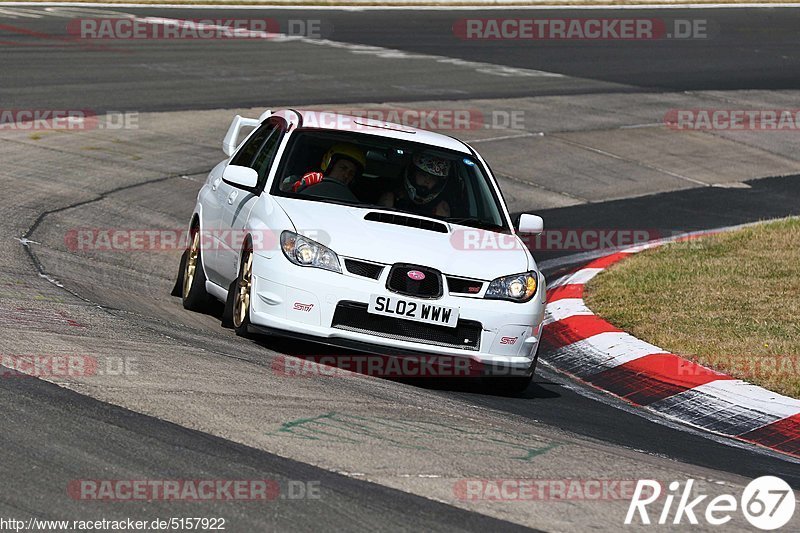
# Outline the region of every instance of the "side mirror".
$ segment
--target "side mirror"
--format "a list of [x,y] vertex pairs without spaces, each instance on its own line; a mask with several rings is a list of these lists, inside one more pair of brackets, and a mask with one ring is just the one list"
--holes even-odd
[[519,219],[518,228],[519,233],[541,234],[544,229],[544,223],[541,216],[529,214],[521,214]]
[[253,169],[248,167],[233,165],[228,165],[224,171],[222,176],[223,180],[237,186],[244,188],[252,188],[256,186],[258,182],[258,173]]

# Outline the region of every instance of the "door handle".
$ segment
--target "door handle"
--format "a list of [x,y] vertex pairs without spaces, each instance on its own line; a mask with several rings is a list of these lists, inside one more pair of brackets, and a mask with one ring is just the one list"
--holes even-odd
[[227,199],[227,203],[230,205],[232,205],[238,195],[238,191],[232,191],[229,195]]
[[211,191],[216,191],[221,181],[221,177],[218,177],[213,181],[211,189],[213,190]]

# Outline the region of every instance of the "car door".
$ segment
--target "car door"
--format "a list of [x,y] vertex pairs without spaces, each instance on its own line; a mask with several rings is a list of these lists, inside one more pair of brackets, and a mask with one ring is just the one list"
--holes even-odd
[[200,190],[200,202],[203,208],[200,212],[202,233],[201,237],[202,259],[207,279],[218,284],[220,278],[217,266],[217,251],[219,244],[220,227],[222,223],[223,209],[223,204],[225,200],[221,195],[219,188],[222,182],[222,170],[219,169],[209,185]]
[[226,283],[225,288],[238,276],[238,262],[244,236],[244,230],[248,220],[249,214],[263,189],[272,166],[285,128],[285,121],[275,116],[262,126],[263,131],[259,131],[260,144],[251,161],[245,165],[243,161],[238,164],[253,168],[259,175],[258,185],[252,189],[242,188],[223,181],[222,189],[225,196],[222,213],[222,227],[230,230],[230,237],[225,239],[218,251],[218,264],[221,275]]
[[[224,248],[229,245],[230,235],[230,228],[225,219],[225,208],[230,197],[233,187],[222,179],[222,171],[211,183],[210,191],[204,202],[203,210],[204,228],[206,244],[203,251],[203,258],[207,279],[220,286],[227,288],[229,280],[227,284],[221,262],[225,257]],[[228,164],[233,165],[250,166],[264,142],[272,131],[273,127],[267,124],[263,124],[256,129],[246,140],[230,160]]]

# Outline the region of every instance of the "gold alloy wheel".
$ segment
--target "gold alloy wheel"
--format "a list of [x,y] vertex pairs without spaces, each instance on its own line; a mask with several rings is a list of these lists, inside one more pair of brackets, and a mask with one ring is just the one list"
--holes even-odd
[[197,264],[200,251],[199,250],[200,239],[199,230],[193,231],[192,241],[186,261],[183,282],[183,288],[182,295],[184,299],[188,298],[196,272]]
[[250,304],[250,295],[252,272],[252,261],[253,256],[251,252],[245,252],[246,256],[243,259],[243,265],[241,269],[241,273],[237,282],[237,292],[234,304],[234,309],[233,318],[235,327],[241,327],[245,320]]

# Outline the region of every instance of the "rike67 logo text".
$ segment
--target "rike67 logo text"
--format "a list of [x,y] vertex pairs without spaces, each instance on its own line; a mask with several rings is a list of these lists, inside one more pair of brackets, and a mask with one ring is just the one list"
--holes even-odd
[[708,494],[697,495],[693,490],[694,480],[689,478],[681,488],[681,481],[670,482],[665,493],[660,483],[654,480],[639,480],[630,503],[624,524],[640,523],[647,525],[654,523],[661,525],[669,523],[676,525],[689,523],[696,526],[703,518],[707,524],[719,526],[730,522],[736,514],[742,513],[749,524],[758,529],[768,531],[775,530],[784,526],[792,519],[796,505],[795,496],[790,486],[780,478],[772,476],[762,476],[750,482],[744,489],[739,498],[731,494],[721,494],[710,499]]

